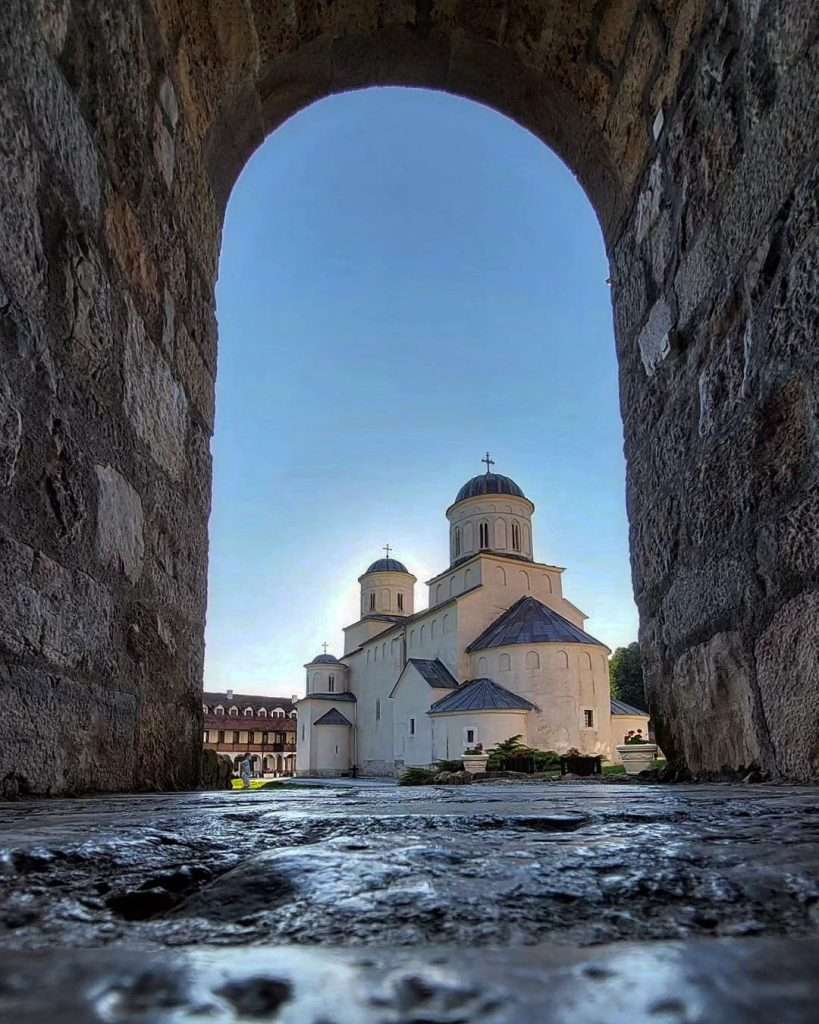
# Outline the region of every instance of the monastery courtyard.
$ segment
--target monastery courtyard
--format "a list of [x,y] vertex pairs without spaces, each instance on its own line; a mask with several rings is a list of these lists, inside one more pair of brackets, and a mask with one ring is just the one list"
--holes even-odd
[[390,782],[336,780],[261,791],[114,796],[18,802],[5,807],[0,825],[0,1019],[5,1021],[150,1022],[272,1020],[299,1024],[565,1021],[586,1024],[764,1021],[768,1024],[814,1020],[819,988],[819,794],[815,788],[769,785],[659,785],[619,782],[490,782],[458,787],[401,788]]

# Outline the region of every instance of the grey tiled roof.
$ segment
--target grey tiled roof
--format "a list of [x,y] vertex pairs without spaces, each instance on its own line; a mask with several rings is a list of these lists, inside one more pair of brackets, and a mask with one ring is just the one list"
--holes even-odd
[[611,698],[611,715],[633,715],[648,716],[648,711],[636,707],[616,698]]
[[457,688],[459,684],[442,662],[437,659],[431,660],[425,659],[411,658],[407,660],[412,664],[431,687],[452,689]]
[[314,725],[342,725],[351,726],[352,724],[343,714],[336,709],[332,708],[320,718],[315,721]]
[[490,710],[537,710],[536,705],[487,678],[479,678],[465,683],[454,691],[431,705],[430,713]]
[[605,645],[558,613],[531,596],[520,599],[497,619],[466,648],[467,652],[489,648],[516,644],[565,643]]
[[485,473],[474,477],[462,486],[455,499],[455,503],[459,502],[468,498],[490,494],[503,494],[521,497],[525,497],[523,490],[510,478],[496,473]]
[[357,698],[353,693],[349,692],[332,693],[328,692],[317,692],[307,694],[304,699],[318,699],[323,700],[356,702]]
[[377,560],[370,565],[366,571],[366,574],[377,572],[393,572],[408,573],[406,566],[397,559],[383,558]]
[[222,706],[227,708],[233,704],[243,710],[247,707],[251,707],[255,710],[263,707],[269,711],[280,706],[286,713],[293,709],[293,702],[290,698],[262,695],[253,695],[233,693],[229,699],[226,691],[203,691],[202,696],[204,705],[211,707]]
[[319,654],[308,664],[339,664],[338,660],[335,656],[328,654]]

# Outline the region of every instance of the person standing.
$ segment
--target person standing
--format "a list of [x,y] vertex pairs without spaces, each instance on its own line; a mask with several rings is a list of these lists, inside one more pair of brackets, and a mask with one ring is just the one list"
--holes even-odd
[[250,757],[249,752],[246,752],[240,764],[240,776],[245,789],[251,789],[252,767],[252,763]]

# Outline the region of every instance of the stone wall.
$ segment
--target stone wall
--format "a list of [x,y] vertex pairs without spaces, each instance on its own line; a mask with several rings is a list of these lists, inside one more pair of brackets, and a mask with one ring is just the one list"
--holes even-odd
[[261,139],[295,111],[328,93],[375,84],[422,85],[478,99],[515,118],[554,148],[575,171],[594,205],[610,251],[626,445],[633,568],[658,736],[671,758],[699,771],[751,763],[802,777],[810,772],[819,736],[816,634],[819,601],[817,455],[817,27],[813,0],[619,0],[493,0],[349,0],[283,3],[260,0],[5,0],[0,9],[0,456],[0,778],[6,791],[45,793],[196,785],[200,771],[202,671],[216,340],[214,301],[222,213],[235,177]]

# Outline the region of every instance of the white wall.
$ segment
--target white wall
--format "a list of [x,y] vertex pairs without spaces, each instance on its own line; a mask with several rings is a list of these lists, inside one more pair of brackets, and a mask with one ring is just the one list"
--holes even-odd
[[[385,614],[408,615],[414,613],[414,585],[417,579],[412,574],[397,572],[375,572],[362,575],[359,579],[361,586],[361,595],[360,612],[362,617],[372,614]],[[371,607],[371,598],[374,594],[374,607]],[[402,599],[402,606],[399,608],[399,594]]]
[[[488,548],[532,558],[532,527],[531,520],[533,506],[527,499],[506,495],[487,495],[463,500],[450,508],[446,513],[450,523],[450,559],[452,563],[480,551],[480,523],[488,524]],[[513,543],[513,524],[517,525],[519,540],[517,548]],[[460,531],[460,551],[456,543],[456,531]]]
[[518,734],[522,735],[524,742],[528,742],[527,711],[483,711],[481,712],[463,712],[431,715],[432,729],[432,747],[434,760],[455,760],[461,757],[467,745],[466,730],[470,728],[475,730],[476,738],[474,742],[482,744],[485,751],[500,742]]
[[317,771],[324,773],[339,774],[349,772],[352,764],[351,755],[352,727],[343,725],[315,725],[314,730],[313,744]]
[[[450,694],[452,689],[432,688],[412,664],[408,664],[391,700],[393,707],[393,746],[395,759],[407,765],[429,765],[433,762],[431,718],[427,713],[432,703]],[[410,729],[410,719],[415,721],[414,735]]]

